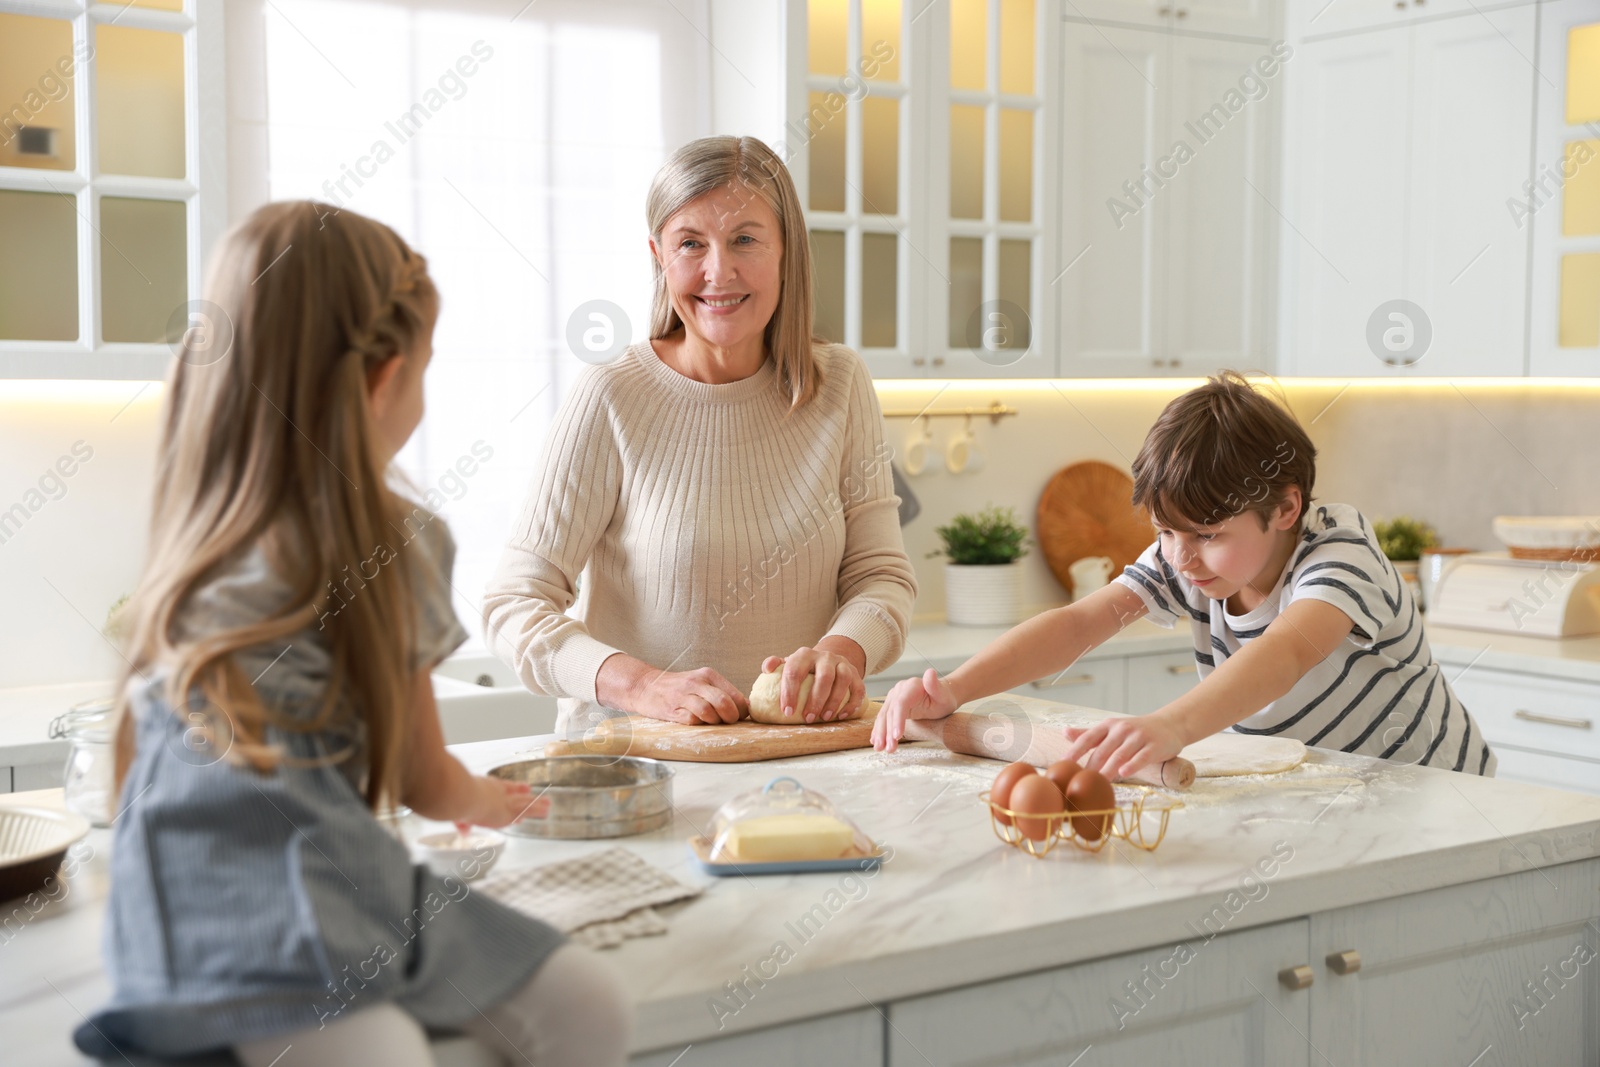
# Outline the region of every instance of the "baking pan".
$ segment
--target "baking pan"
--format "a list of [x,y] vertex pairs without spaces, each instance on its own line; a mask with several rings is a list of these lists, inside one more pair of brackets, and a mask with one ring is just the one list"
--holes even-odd
[[505,833],[528,837],[571,839],[596,839],[629,836],[652,831],[668,825],[672,817],[672,767],[655,759],[593,755],[577,755],[531,759],[505,764],[491,769],[489,776],[528,784],[536,797],[542,796],[550,802],[542,816],[530,817],[503,829]]

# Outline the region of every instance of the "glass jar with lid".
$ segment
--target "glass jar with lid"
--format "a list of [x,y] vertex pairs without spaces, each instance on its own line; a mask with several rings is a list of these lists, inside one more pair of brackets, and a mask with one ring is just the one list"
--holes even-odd
[[65,807],[85,817],[96,827],[110,826],[114,804],[114,701],[109,697],[79,703],[52,721],[48,735],[54,739],[66,738],[71,745],[66,763],[63,783]]

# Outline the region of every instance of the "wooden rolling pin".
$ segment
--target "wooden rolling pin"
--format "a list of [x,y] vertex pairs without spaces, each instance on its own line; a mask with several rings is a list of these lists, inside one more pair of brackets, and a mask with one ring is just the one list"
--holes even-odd
[[[1024,749],[1014,730],[1015,720],[958,711],[943,719],[906,721],[904,734],[905,740],[937,742],[953,752],[1006,761],[1023,760],[1043,768],[1062,758],[1070,744],[1059,726],[1033,721]],[[1147,765],[1124,780],[1179,790],[1188,789],[1194,782],[1196,770],[1192,762],[1181,757],[1174,757],[1159,765]]]

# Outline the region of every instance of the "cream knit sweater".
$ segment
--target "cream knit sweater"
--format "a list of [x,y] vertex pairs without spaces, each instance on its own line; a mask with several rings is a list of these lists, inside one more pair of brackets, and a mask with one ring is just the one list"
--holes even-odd
[[711,666],[747,694],[766,655],[782,656],[831,634],[849,637],[863,647],[869,674],[893,664],[903,647],[917,584],[903,545],[880,411],[867,371],[857,355],[840,345],[816,347],[823,383],[813,401],[792,414],[770,359],[751,377],[724,386],[699,383],[664,365],[648,342],[641,342],[611,363],[586,370],[560,413],[545,446],[542,467],[487,591],[483,612],[488,644],[534,692],[563,698],[560,730],[595,712],[596,676],[604,660],[620,651],[672,672]]

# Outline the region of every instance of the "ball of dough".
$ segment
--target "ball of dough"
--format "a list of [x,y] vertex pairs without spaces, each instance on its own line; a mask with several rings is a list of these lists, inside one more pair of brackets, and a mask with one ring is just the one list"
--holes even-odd
[[[807,725],[802,711],[810,696],[815,675],[809,675],[803,680],[795,706],[797,710],[793,716],[784,716],[780,700],[782,675],[780,671],[761,674],[754,684],[749,697],[750,718],[754,721],[765,724],[784,725]],[[819,714],[816,723],[823,722]]]

